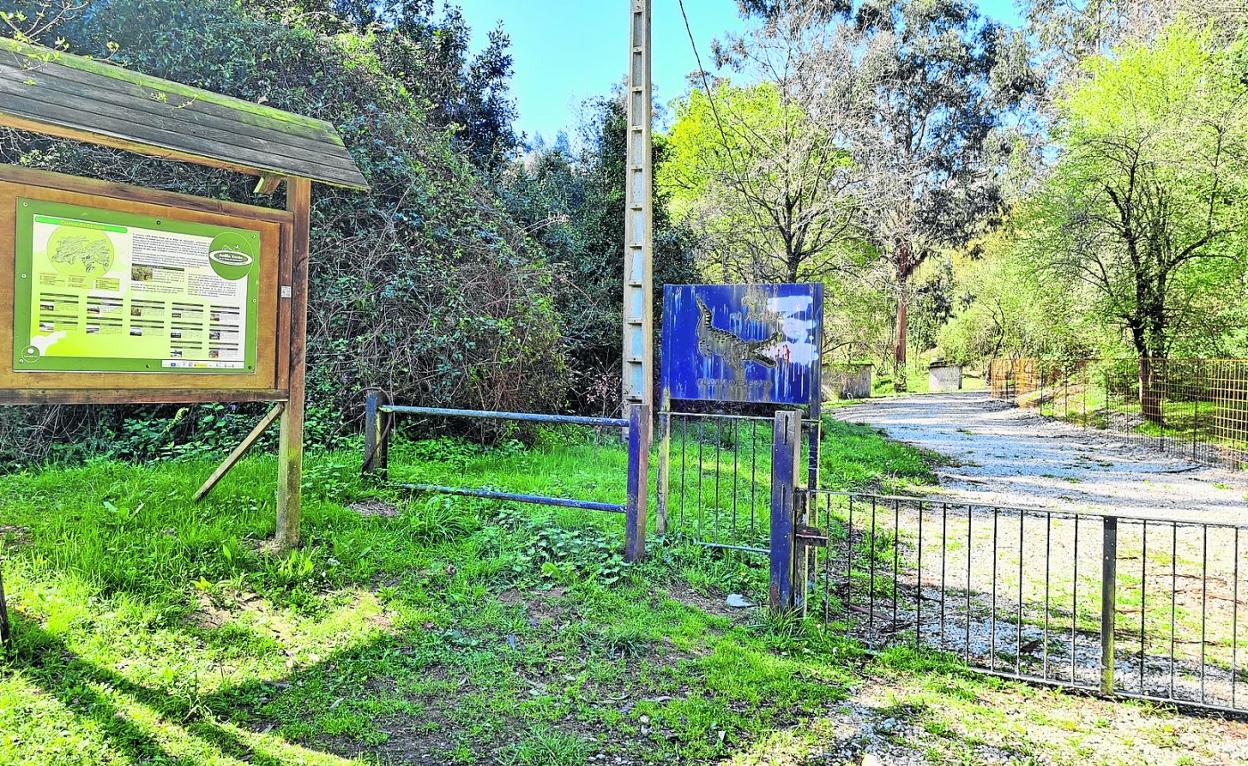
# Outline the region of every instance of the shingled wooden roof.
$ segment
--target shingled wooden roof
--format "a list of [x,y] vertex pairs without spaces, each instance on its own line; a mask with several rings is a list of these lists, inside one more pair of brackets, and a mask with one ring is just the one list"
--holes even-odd
[[25,44],[0,36],[0,125],[115,147],[149,155],[219,167],[267,177],[296,177],[358,190],[368,190],[368,184],[350,156],[337,132],[329,123],[180,84],[86,58]]

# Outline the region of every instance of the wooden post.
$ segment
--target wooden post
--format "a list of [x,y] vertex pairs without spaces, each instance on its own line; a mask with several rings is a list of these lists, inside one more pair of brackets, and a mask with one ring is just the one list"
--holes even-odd
[[[289,398],[281,416],[281,431],[279,443],[279,470],[277,496],[277,524],[274,543],[280,549],[297,547],[300,538],[301,492],[305,399],[305,376],[310,234],[311,181],[299,178],[292,178],[287,181],[287,208],[293,215],[291,243],[291,277],[289,306],[291,321],[289,365]],[[281,286],[284,294],[287,286]]]
[[665,388],[662,397],[662,408],[658,418],[659,430],[656,485],[656,534],[661,536],[666,534],[668,523],[668,501],[670,481],[670,455],[671,421],[670,398]]
[[648,468],[651,420],[651,408],[648,404],[633,405],[629,410],[629,420],[628,449],[629,469],[627,488],[626,521],[626,560],[632,562],[639,561],[645,557],[648,481]]
[[10,649],[12,645],[12,637],[2,576],[2,561],[0,561],[0,649]]
[[1108,516],[1103,519],[1102,595],[1101,604],[1101,691],[1108,695],[1114,692],[1114,670],[1116,605],[1117,523],[1117,517]]
[[769,606],[774,611],[789,611],[795,604],[793,584],[795,557],[795,532],[796,495],[799,482],[801,435],[801,415],[799,411],[788,410],[775,413],[773,429],[771,497]]

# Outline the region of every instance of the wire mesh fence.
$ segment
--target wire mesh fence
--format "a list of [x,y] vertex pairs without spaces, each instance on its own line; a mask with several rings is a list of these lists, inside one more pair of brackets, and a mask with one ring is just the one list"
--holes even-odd
[[1210,359],[1129,359],[1051,360],[1024,358],[991,360],[988,371],[990,396],[1086,427],[1116,432],[1139,444],[1187,457],[1199,463],[1237,470],[1248,470],[1248,360]]
[[962,504],[909,498],[816,491],[809,494],[809,519],[829,532],[827,546],[805,549],[806,610],[874,647],[902,644],[943,652],[987,673],[1126,696],[1242,712],[1248,711],[1248,676],[1243,667],[1248,641],[1241,619],[1248,604],[1242,577],[1248,574],[1248,527]]

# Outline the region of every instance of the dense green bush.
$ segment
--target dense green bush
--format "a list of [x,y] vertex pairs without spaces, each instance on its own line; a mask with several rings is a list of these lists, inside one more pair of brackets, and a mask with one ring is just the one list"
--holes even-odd
[[[496,39],[485,60],[468,58],[466,26],[456,11],[434,21],[431,2],[410,3],[389,11],[388,23],[334,4],[323,10],[273,2],[244,6],[233,0],[97,0],[41,33],[40,42],[61,38],[71,52],[103,56],[129,68],[332,122],[373,187],[368,195],[318,186],[314,192],[309,350],[309,439],[331,444],[353,430],[364,387],[377,385],[404,401],[498,409],[549,409],[566,399],[567,368],[552,273],[542,249],[503,209],[485,181],[487,168],[510,143],[510,114],[498,90],[510,63],[499,52],[506,39]],[[116,409],[84,411],[14,411],[0,417],[0,461],[47,457],[57,435],[73,434],[77,449],[89,453],[102,444],[139,459],[179,452],[181,443],[225,443],[248,425],[249,417],[208,417],[197,411]],[[256,204],[278,204],[252,195],[252,178],[10,131],[0,134],[0,161]]]

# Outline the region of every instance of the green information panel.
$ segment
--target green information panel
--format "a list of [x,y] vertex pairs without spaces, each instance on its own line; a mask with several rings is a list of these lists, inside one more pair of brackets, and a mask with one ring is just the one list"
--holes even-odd
[[178,221],[20,198],[17,204],[14,369],[20,371],[199,373],[247,373],[255,370],[260,235],[256,231]]

